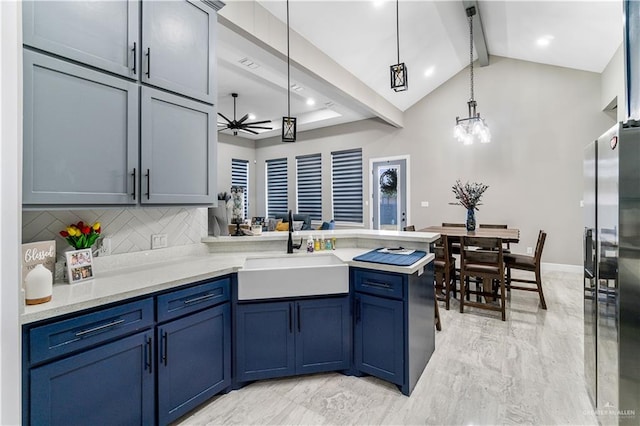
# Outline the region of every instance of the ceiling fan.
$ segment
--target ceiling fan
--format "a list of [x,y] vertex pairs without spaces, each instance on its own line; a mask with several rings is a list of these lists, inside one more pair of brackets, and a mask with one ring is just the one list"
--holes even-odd
[[256,135],[259,133],[253,129],[257,129],[272,130],[273,127],[257,126],[261,124],[271,123],[271,120],[266,120],[254,122],[246,122],[250,115],[246,114],[239,120],[236,120],[236,99],[239,95],[236,93],[232,93],[234,108],[233,120],[230,120],[220,112],[217,114],[227,122],[223,123],[218,122],[218,126],[223,126],[217,131],[229,130],[233,130],[234,137],[240,131],[244,131]]

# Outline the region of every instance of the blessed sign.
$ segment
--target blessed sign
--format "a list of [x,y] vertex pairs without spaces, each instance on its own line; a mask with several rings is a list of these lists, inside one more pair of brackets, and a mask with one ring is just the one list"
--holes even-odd
[[51,271],[53,277],[55,276],[56,246],[55,240],[47,241],[22,244],[22,274],[23,282],[27,274],[38,264],[42,264]]

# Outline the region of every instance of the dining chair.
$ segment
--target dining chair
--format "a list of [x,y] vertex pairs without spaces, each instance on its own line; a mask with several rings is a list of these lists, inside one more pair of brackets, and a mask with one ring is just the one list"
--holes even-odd
[[[507,286],[509,290],[513,289],[518,290],[531,291],[538,292],[542,309],[547,309],[542,287],[541,276],[541,258],[543,249],[547,234],[544,230],[540,230],[539,233],[535,251],[533,256],[518,254],[509,254],[505,255],[506,276]],[[535,280],[516,278],[511,277],[511,269],[533,272],[535,275]],[[518,282],[532,284],[536,284],[535,288],[527,286],[522,286],[512,285],[511,282]]]
[[[460,290],[460,312],[463,313],[465,305],[488,310],[501,312],[501,320],[506,321],[506,303],[504,262],[502,242],[501,238],[477,237],[464,236],[461,240]],[[470,290],[468,277],[475,277],[481,279],[483,285],[475,290]],[[473,294],[484,297],[485,303],[480,299],[473,301],[465,301],[465,294]],[[493,288],[496,282],[500,293],[497,307],[494,300],[496,293]],[[477,249],[482,247],[487,249]]]
[[[494,229],[507,229],[509,225],[503,224],[479,224],[479,228]],[[503,250],[503,254],[510,253],[510,243],[505,241]]]
[[450,309],[450,295],[451,291],[456,292],[456,283],[455,260],[451,253],[451,240],[444,234],[435,245],[434,250],[435,258],[434,262],[435,282],[436,298],[441,301],[444,301],[446,310]]
[[[438,304],[438,296],[437,283],[434,279],[434,290],[435,288],[434,301],[435,308],[434,310],[435,320],[435,324],[436,330],[441,331],[442,327]],[[403,228],[404,231],[415,231],[415,225],[409,225]],[[435,260],[434,262],[434,269],[435,267]],[[448,310],[448,305],[447,308]]]

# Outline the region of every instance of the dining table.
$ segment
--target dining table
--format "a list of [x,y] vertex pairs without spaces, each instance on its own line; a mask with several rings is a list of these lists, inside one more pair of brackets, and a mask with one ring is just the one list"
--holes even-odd
[[458,239],[463,236],[480,237],[501,238],[504,243],[518,243],[520,231],[515,228],[482,228],[478,227],[473,231],[469,231],[464,227],[440,226],[429,226],[418,231],[425,232],[437,233]]

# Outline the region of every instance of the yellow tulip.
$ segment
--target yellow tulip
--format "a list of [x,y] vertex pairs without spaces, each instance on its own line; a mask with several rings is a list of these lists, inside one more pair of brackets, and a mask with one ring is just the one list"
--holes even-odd
[[93,230],[97,231],[101,226],[100,222],[95,222],[97,223],[94,223],[92,227],[93,229]]
[[75,228],[71,227],[67,227],[67,231],[70,236],[75,236]]

